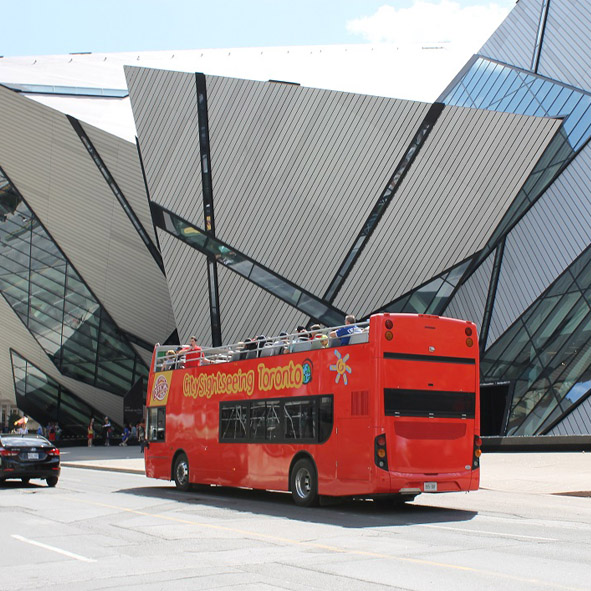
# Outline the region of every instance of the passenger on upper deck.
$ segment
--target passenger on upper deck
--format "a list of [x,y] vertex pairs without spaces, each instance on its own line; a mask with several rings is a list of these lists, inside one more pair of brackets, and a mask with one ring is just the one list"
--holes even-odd
[[193,367],[200,366],[204,359],[203,353],[201,347],[197,345],[197,341],[195,336],[191,336],[189,340],[189,345],[183,346],[180,352],[185,358],[185,367]]
[[349,345],[350,335],[354,333],[362,332],[360,328],[355,325],[356,321],[355,316],[351,315],[347,315],[345,318],[345,326],[339,328],[335,331],[331,331],[329,335],[332,338],[340,338],[340,345]]
[[297,327],[298,339],[300,341],[305,341],[310,340],[310,336],[306,328],[305,327],[301,325]]
[[326,334],[320,333],[321,327],[318,323],[311,326],[311,339],[316,341],[316,340],[320,341],[321,348],[328,348],[329,340]]

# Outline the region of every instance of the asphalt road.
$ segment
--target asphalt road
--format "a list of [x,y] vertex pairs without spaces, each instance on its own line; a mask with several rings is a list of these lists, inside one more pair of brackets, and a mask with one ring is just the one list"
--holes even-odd
[[52,490],[37,480],[28,485],[9,481],[0,490],[0,590],[56,589],[195,590],[363,590],[392,589],[415,590],[586,590],[591,589],[591,499],[587,497],[495,490],[439,495],[423,495],[402,509],[379,510],[372,502],[351,502],[313,509],[296,508],[286,494],[215,488],[183,494],[168,483],[146,479],[143,475],[65,467],[59,485]]

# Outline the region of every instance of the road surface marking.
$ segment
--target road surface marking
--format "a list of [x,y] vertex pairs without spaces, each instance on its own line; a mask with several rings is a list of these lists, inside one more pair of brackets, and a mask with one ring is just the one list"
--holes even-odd
[[83,504],[115,510],[166,521],[200,527],[206,529],[221,531],[247,536],[274,542],[280,542],[291,545],[325,550],[331,552],[356,556],[394,560],[394,561],[466,572],[498,578],[520,583],[536,584],[540,588],[544,587],[557,591],[588,591],[588,589],[563,585],[530,577],[524,577],[496,571],[429,560],[368,551],[357,550],[307,541],[303,541],[226,526],[218,525],[137,510],[115,505],[72,498],[68,500]]
[[80,561],[91,563],[98,562],[94,559],[91,559],[68,551],[36,541],[28,539],[24,537],[19,535],[13,534],[11,537],[23,542],[46,549]]
[[451,527],[426,524],[413,524],[409,523],[406,525],[417,525],[420,527],[453,531],[464,533],[483,535],[491,535],[496,537],[517,538],[531,540],[554,542],[560,541],[558,539],[534,536],[521,535],[517,534],[504,533],[481,530],[466,529]]

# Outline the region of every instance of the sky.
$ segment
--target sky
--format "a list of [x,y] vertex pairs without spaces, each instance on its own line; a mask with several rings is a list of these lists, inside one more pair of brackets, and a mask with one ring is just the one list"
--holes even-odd
[[459,38],[479,48],[515,4],[515,0],[147,0],[4,0],[2,8],[3,27],[0,42],[0,56],[32,56],[90,52],[96,53],[111,52],[309,45],[356,44],[388,42],[454,42]]

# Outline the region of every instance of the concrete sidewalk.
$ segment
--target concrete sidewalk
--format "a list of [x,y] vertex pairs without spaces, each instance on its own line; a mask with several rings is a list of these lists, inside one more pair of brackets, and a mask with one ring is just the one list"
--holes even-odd
[[[481,462],[481,488],[491,490],[530,493],[537,494],[580,493],[580,496],[591,497],[591,453],[579,452],[532,452],[527,453],[484,453]],[[62,466],[90,469],[116,471],[139,474],[144,474],[144,458],[139,446],[120,447],[116,446],[106,447],[99,446],[91,448],[82,447],[63,448],[61,452]]]

